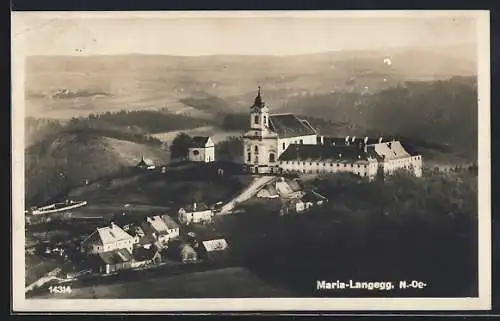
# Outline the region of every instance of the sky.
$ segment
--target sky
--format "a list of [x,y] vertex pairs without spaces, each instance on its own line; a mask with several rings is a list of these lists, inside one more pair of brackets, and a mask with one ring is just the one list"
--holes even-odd
[[264,55],[290,55],[340,50],[377,49],[391,47],[448,45],[476,43],[476,19],[469,13],[459,12],[435,13],[409,12],[389,13],[337,13],[324,12],[292,13],[288,12],[274,13],[212,13],[201,14],[173,13],[143,13],[134,16],[129,13],[88,14],[80,13],[33,13],[19,14],[13,17],[13,41],[23,41],[25,54],[30,55],[62,55],[129,54],[134,53],[180,55],[190,56],[223,54]]

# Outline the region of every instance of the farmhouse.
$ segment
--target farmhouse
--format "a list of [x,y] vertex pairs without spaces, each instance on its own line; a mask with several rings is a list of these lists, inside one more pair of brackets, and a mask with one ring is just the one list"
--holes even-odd
[[88,254],[95,254],[118,250],[125,250],[132,254],[133,246],[139,242],[139,237],[137,236],[133,237],[114,223],[111,223],[111,226],[99,228],[88,237],[81,243],[81,251]]
[[188,153],[188,160],[195,162],[203,162],[207,163],[215,161],[215,145],[211,137],[203,136],[196,136],[191,139],[193,140],[189,148]]
[[180,209],[178,213],[178,218],[181,223],[185,225],[188,225],[192,223],[201,223],[208,222],[212,221],[212,218],[214,214],[213,211],[204,204],[193,203],[192,205],[185,207]]
[[148,265],[160,262],[162,259],[158,249],[153,245],[148,246],[139,246],[134,248],[132,253],[131,253],[124,249],[120,249],[96,254],[90,255],[88,261],[94,271],[107,274],[122,270],[142,267]]
[[179,236],[179,228],[175,221],[167,215],[147,217],[145,222],[141,223],[141,227],[145,234],[152,237],[152,239],[159,243],[160,247],[166,246],[170,240]]

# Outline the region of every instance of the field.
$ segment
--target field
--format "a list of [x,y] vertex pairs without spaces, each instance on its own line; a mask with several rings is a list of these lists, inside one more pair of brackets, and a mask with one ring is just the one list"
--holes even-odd
[[212,298],[257,297],[288,297],[288,291],[265,283],[245,268],[234,267],[222,269],[171,276],[164,276],[125,282],[119,284],[107,285],[101,285],[72,289],[71,294],[67,294],[56,296],[45,295],[36,298],[69,299],[89,299],[93,298],[106,299],[147,298]]

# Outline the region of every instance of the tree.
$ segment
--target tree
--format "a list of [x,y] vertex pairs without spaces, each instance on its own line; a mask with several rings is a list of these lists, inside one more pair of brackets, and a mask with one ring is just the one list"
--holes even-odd
[[172,159],[179,159],[177,158],[185,159],[188,155],[188,150],[191,145],[192,141],[192,138],[188,135],[184,133],[181,132],[175,137],[170,146],[171,158]]

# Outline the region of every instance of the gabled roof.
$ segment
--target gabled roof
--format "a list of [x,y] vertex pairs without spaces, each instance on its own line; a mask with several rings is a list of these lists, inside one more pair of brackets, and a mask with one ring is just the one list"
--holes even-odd
[[270,115],[269,120],[270,120],[269,125],[270,129],[278,134],[279,138],[289,138],[293,137],[310,135],[314,135],[317,133],[308,122],[300,119],[293,114],[273,114],[275,115]]
[[204,211],[209,210],[209,208],[206,204],[202,203],[195,203],[183,207],[184,210],[189,213],[196,212],[200,212]]
[[124,240],[133,239],[133,237],[118,226],[113,223],[110,226],[99,228],[86,239],[81,243],[91,243],[104,245],[107,244],[112,244],[116,242]]
[[105,264],[115,264],[132,261],[133,259],[131,254],[125,249],[119,249],[117,250],[100,253],[98,255]]
[[377,155],[379,160],[385,161],[390,160],[411,156],[404,148],[399,141],[392,141],[390,142],[371,145],[369,150],[373,150]]
[[333,162],[340,162],[367,161],[369,156],[364,150],[356,146],[335,146],[321,145],[291,144],[279,157],[279,161],[287,161],[292,160],[297,161],[302,160],[304,161],[329,160]]
[[228,247],[228,245],[225,239],[216,239],[212,240],[204,241],[202,242],[207,252],[220,251],[226,250]]
[[167,228],[171,229],[175,229],[179,228],[179,226],[175,220],[171,217],[168,215],[162,215],[161,217],[165,223],[167,227]]
[[194,136],[192,139],[191,147],[194,148],[204,148],[208,141],[210,137],[208,136]]
[[168,232],[168,227],[163,219],[159,216],[155,216],[151,217],[147,217],[147,222],[151,227],[153,231],[154,232],[158,234],[167,234]]
[[158,252],[158,248],[153,244],[150,245],[145,247],[144,246],[138,247],[136,247],[133,251],[133,256],[135,260],[139,261],[143,261],[150,260],[154,258]]

